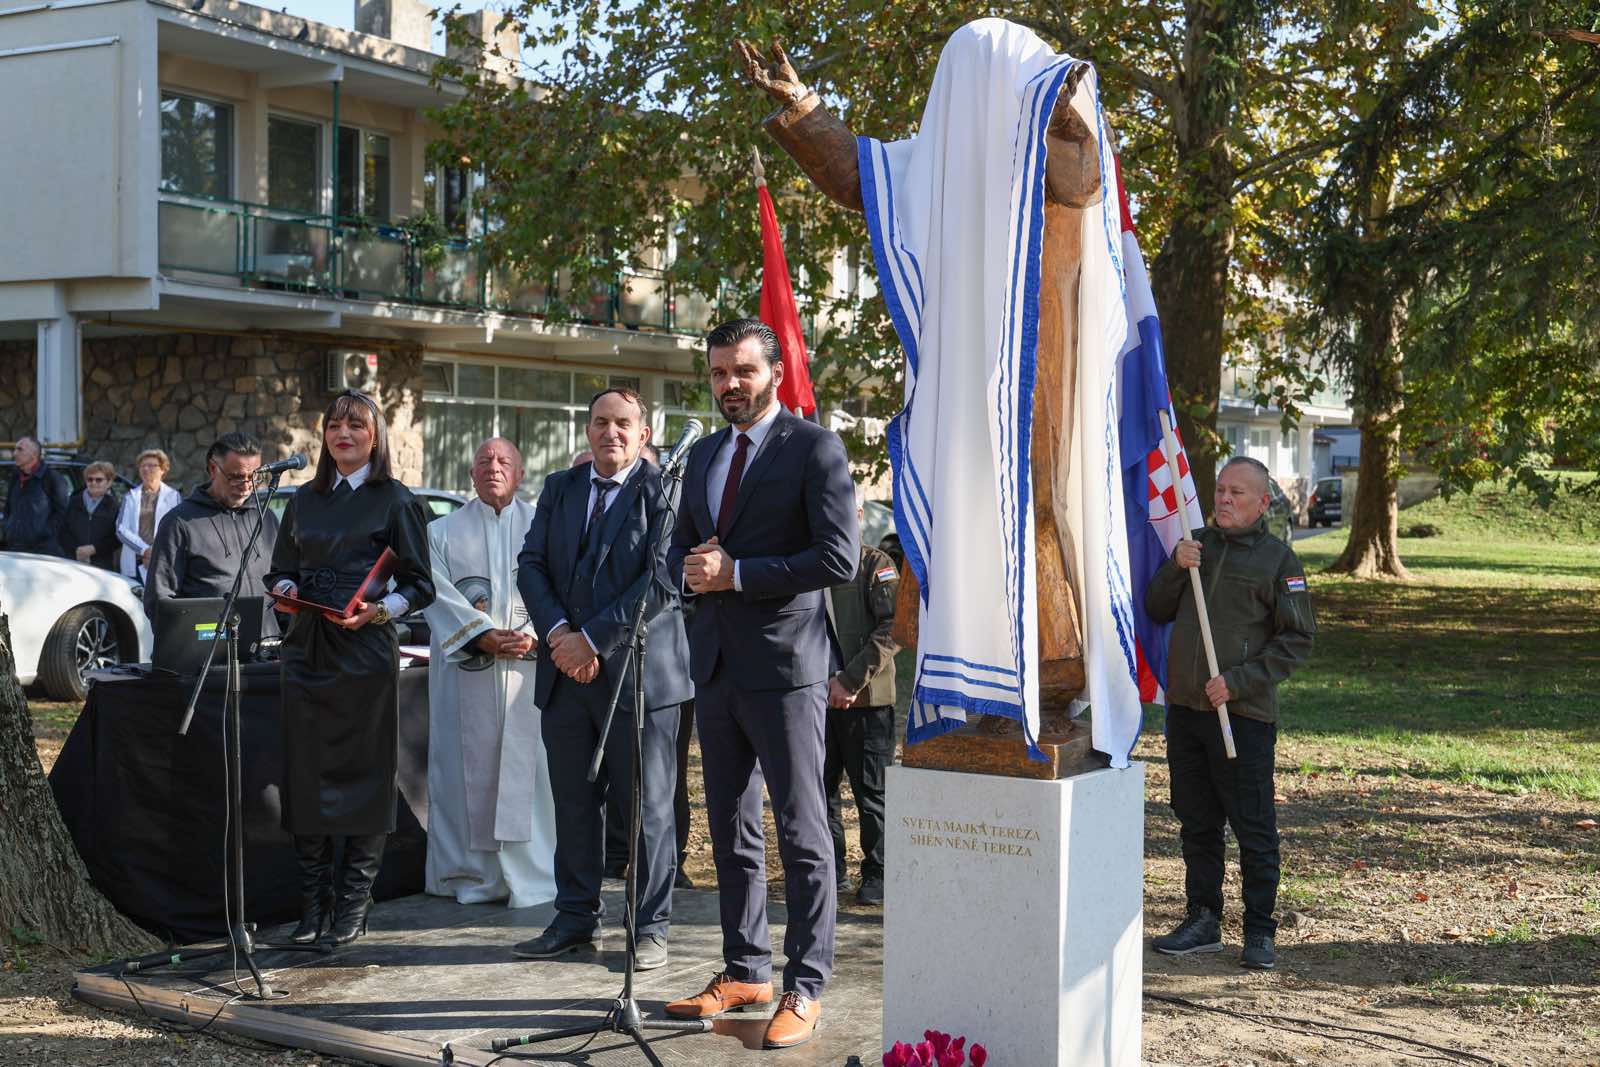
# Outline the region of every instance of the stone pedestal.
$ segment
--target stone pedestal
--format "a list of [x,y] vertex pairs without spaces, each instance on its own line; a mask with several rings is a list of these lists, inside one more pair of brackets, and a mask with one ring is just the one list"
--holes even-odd
[[1138,1067],[1141,1055],[1142,936],[1144,771],[1138,763],[1125,770],[1103,769],[1059,780],[1044,781],[896,766],[888,770],[883,1014],[885,1051],[896,1041],[919,1042],[925,1029],[942,1030],[987,1046],[992,1064]]

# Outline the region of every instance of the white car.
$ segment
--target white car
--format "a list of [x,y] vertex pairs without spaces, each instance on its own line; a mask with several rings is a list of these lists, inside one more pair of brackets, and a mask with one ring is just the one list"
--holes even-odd
[[0,611],[8,616],[18,679],[24,686],[39,680],[50,697],[57,700],[82,700],[87,692],[87,672],[124,662],[149,662],[154,635],[134,582],[118,573],[56,557],[16,552],[0,552]]

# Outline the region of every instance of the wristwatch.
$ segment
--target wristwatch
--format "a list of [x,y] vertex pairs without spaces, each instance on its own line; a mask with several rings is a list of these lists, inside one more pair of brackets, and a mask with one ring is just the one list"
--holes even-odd
[[380,602],[377,606],[377,611],[372,620],[374,624],[382,624],[390,622],[392,617],[386,605]]

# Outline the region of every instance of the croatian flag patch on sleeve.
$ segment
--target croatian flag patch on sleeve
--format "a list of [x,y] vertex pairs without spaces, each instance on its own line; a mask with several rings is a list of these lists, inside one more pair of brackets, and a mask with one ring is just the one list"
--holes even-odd
[[1307,588],[1306,578],[1299,576],[1291,576],[1284,579],[1286,591],[1290,593],[1301,593],[1306,592]]
[[893,567],[885,567],[879,569],[875,572],[874,577],[877,582],[882,583],[894,580],[899,576]]

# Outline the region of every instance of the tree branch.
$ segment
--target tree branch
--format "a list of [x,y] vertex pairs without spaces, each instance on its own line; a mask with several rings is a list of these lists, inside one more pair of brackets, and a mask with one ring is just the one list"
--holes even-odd
[[1258,162],[1236,170],[1233,176],[1234,181],[1233,190],[1237,193],[1264,178],[1272,176],[1303,159],[1322,151],[1340,146],[1348,141],[1348,135],[1325,138],[1286,149]]

